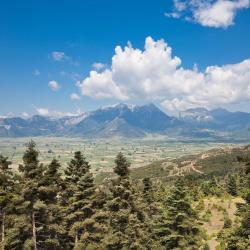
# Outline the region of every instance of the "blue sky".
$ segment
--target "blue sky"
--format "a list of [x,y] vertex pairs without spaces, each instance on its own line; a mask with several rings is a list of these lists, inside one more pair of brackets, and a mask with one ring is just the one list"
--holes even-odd
[[[141,103],[153,102],[170,112],[196,106],[202,106],[213,108],[221,106],[234,110],[242,110],[250,112],[250,80],[249,76],[250,40],[250,9],[248,0],[235,1],[240,5],[232,5],[232,1],[226,1],[229,5],[219,5],[218,0],[209,2],[209,6],[187,4],[187,1],[153,0],[142,1],[136,0],[78,0],[64,0],[44,1],[30,0],[22,1],[2,0],[0,10],[0,115],[20,115],[25,112],[30,115],[35,113],[50,114],[58,112],[68,112],[72,113],[94,109],[104,105],[113,104],[118,102]],[[148,41],[148,52],[144,47],[146,37],[151,37]],[[115,49],[120,44],[122,52],[116,54]],[[96,76],[87,77],[94,68]],[[218,65],[217,71],[206,68]],[[181,59],[181,63],[174,60],[174,55]],[[114,55],[116,56],[113,65],[111,60]],[[171,47],[172,54],[166,51]],[[127,52],[122,49],[127,45]],[[234,76],[228,76],[231,71]],[[96,70],[95,63],[99,63]],[[165,43],[158,40],[164,39]]]

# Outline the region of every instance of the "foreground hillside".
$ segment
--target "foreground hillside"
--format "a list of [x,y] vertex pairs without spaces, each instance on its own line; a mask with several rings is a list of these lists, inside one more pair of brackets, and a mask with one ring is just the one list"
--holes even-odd
[[39,162],[39,152],[32,140],[27,146],[17,172],[13,172],[11,164],[7,157],[0,155],[0,236],[1,249],[9,250],[32,249],[65,250],[69,249],[88,250],[184,250],[208,250],[245,250],[250,248],[250,146],[227,149],[215,149],[193,156],[187,156],[171,160],[162,160],[141,168],[130,169],[130,163],[122,153],[118,153],[114,162],[113,172],[105,176],[97,175],[95,180],[91,170],[91,166],[81,151],[76,151],[73,155],[66,168],[62,168],[59,160],[55,158],[47,164]]

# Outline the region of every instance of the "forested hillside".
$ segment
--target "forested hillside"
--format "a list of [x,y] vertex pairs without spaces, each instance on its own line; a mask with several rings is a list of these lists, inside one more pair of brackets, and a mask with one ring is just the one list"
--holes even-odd
[[[217,157],[200,159],[197,163],[207,164],[212,171],[205,172],[203,168],[198,170],[205,174],[189,171],[174,175],[170,175],[169,168],[165,177],[161,176],[164,161],[160,163],[158,175],[152,176],[153,166],[131,171],[129,162],[122,153],[118,153],[114,163],[113,174],[108,178],[97,181],[98,177],[93,176],[90,165],[84,157],[84,152],[76,151],[65,170],[56,158],[48,164],[39,163],[39,152],[35,143],[32,141],[28,143],[18,170],[13,170],[9,158],[0,155],[0,197],[1,249],[8,250],[34,249],[63,250],[71,249],[80,250],[124,250],[128,249],[135,250],[188,249],[193,250],[200,249],[204,250],[211,249],[243,250],[250,249],[250,159],[249,150],[237,150],[230,154],[225,154],[223,159]],[[219,171],[214,171],[213,166],[219,166]]]

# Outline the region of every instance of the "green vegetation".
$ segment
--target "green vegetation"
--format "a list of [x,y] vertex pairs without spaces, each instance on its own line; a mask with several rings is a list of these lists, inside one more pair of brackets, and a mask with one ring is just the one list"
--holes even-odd
[[[67,164],[71,159],[73,153],[77,151],[83,151],[87,160],[92,166],[91,171],[95,174],[101,172],[113,172],[114,162],[117,152],[122,152],[132,164],[132,168],[141,167],[147,165],[156,161],[170,159],[186,155],[195,154],[208,150],[208,149],[235,145],[241,145],[229,142],[221,143],[214,141],[209,142],[200,140],[188,141],[181,141],[179,142],[174,139],[164,140],[160,138],[157,141],[156,139],[148,140],[125,139],[121,140],[117,139],[107,140],[104,139],[92,140],[78,138],[58,137],[36,137],[37,148],[40,152],[39,159],[42,163],[49,164],[55,157],[59,158],[63,169],[67,168]],[[23,153],[30,138],[0,138],[0,154],[8,156],[12,163],[12,168],[18,169],[18,166],[22,160]]]
[[42,157],[34,142],[30,141],[27,145],[18,169],[13,170],[11,161],[0,154],[0,235],[1,249],[8,250],[35,249],[68,250],[72,249],[81,250],[130,250],[158,250],[207,249],[243,250],[250,249],[250,147],[245,147],[217,150],[213,149],[196,155],[184,156],[174,159],[163,159],[139,168],[131,168],[131,159],[126,157],[123,151],[115,156],[113,172],[94,173],[88,160],[84,153],[78,150],[69,159],[67,166],[63,167],[57,158],[53,158],[48,162],[41,162]]

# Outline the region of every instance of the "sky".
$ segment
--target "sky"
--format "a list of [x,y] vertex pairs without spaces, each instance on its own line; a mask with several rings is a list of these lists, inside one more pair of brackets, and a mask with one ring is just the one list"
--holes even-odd
[[137,0],[39,0],[1,0],[0,5],[0,116],[20,116],[27,117],[35,114],[60,116],[74,114],[117,103],[143,104],[153,102],[168,113],[173,113],[190,108],[203,107],[210,109],[221,107],[234,111],[238,110],[250,113],[250,0],[149,0],[145,1]]

